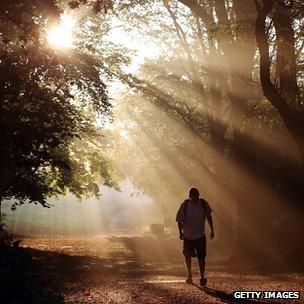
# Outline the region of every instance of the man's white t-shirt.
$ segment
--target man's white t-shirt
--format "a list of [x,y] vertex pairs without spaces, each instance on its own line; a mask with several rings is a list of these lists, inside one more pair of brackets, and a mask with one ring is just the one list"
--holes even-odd
[[[192,203],[189,199],[188,201],[188,205],[186,213],[186,219],[185,216],[185,202],[182,203],[179,209],[176,217],[176,221],[183,222],[183,230],[185,239],[193,240],[201,238],[205,235],[205,222],[207,214],[211,214],[212,210],[208,203],[202,199],[202,203],[199,199],[196,203]],[[205,209],[203,206],[204,203]],[[206,209],[206,214],[205,212]]]

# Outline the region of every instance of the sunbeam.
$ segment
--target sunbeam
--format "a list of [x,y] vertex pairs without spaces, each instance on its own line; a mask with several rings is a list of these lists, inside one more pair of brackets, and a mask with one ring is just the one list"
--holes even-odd
[[304,187],[304,52],[303,34],[304,6],[301,0],[287,1],[265,0],[144,1],[84,0],[62,1],[15,0],[2,2],[0,12],[0,283],[1,303],[145,303],[149,304],[168,303],[210,304],[221,303],[303,303],[304,235],[303,207]]

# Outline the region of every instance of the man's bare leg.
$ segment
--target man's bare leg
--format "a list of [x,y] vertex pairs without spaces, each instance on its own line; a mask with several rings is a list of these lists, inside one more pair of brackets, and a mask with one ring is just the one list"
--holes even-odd
[[200,281],[200,285],[204,287],[206,285],[207,281],[204,277],[205,269],[205,258],[201,258],[203,259],[198,259],[199,266],[201,278]]
[[192,276],[191,261],[191,257],[187,257],[186,255],[185,260],[187,268],[188,276],[188,277],[186,281],[188,283],[192,283]]
[[201,278],[204,278],[205,268],[205,258],[201,259],[198,259],[199,266]]

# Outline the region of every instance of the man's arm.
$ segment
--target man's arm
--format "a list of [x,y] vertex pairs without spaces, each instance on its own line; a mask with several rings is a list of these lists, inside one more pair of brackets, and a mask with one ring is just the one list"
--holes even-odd
[[183,223],[179,221],[178,222],[179,235],[181,235],[179,237],[182,241],[183,239]]
[[183,232],[185,216],[183,215],[185,215],[184,208],[184,203],[182,203],[177,213],[176,218],[177,223],[178,221],[179,237],[182,241],[184,237]]
[[211,214],[210,213],[206,215],[207,219],[207,220],[211,230],[210,237],[210,239],[213,239],[215,235],[214,232],[213,219]]

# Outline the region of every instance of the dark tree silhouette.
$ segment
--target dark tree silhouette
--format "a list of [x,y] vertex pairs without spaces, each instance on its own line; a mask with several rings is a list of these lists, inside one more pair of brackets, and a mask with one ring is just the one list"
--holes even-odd
[[[0,143],[0,173],[1,177],[0,194],[0,204],[4,199],[15,198],[21,203],[27,200],[47,206],[46,197],[62,194],[68,190],[77,196],[88,194],[98,194],[98,187],[96,181],[91,175],[92,171],[99,169],[98,175],[106,180],[108,185],[112,185],[109,171],[110,165],[104,157],[94,157],[88,149],[86,138],[93,138],[97,134],[93,124],[97,116],[102,120],[111,113],[105,85],[101,80],[100,62],[92,56],[88,55],[76,48],[69,50],[60,50],[52,49],[46,42],[44,31],[49,24],[58,21],[60,10],[55,1],[2,1],[0,11],[0,27],[1,31],[0,42]],[[92,166],[85,166],[86,162]]]
[[[255,1],[258,12],[255,31],[260,57],[260,76],[262,89],[264,94],[271,103],[278,111],[283,120],[285,125],[298,147],[301,163],[302,175],[304,171],[304,119],[303,121],[304,110],[303,105],[300,100],[301,99],[298,86],[296,61],[295,42],[295,35],[293,27],[293,15],[299,15],[304,7],[302,2],[292,1],[288,4],[279,1],[271,0],[264,0],[260,2],[257,0]],[[271,12],[274,14],[272,18],[276,36],[277,53],[276,60],[279,80],[278,84],[274,84],[271,78],[271,61],[270,57],[266,18],[269,17]]]

